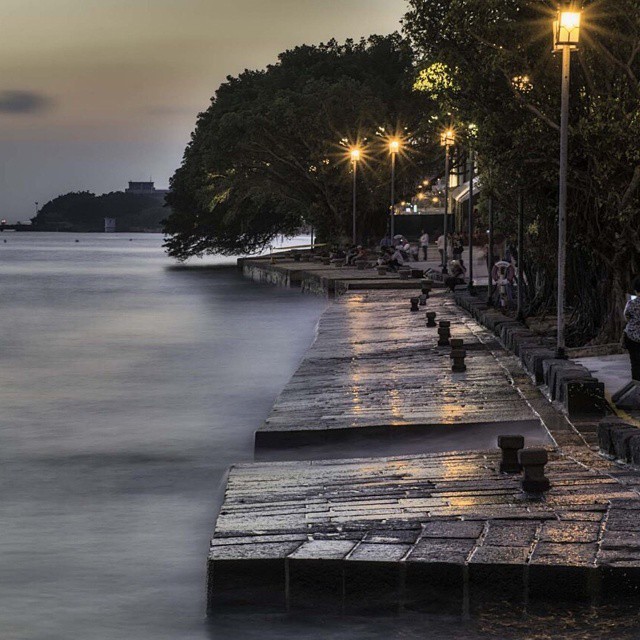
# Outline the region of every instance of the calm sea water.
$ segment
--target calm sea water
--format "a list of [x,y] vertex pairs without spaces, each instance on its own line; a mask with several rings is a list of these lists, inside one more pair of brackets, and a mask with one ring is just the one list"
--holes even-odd
[[[231,463],[253,459],[252,437],[314,337],[315,325],[327,302],[290,291],[259,285],[242,279],[229,259],[209,260],[209,267],[178,268],[162,251],[160,235],[0,234],[0,639],[87,640],[317,639],[535,637],[638,638],[635,615],[595,617],[587,610],[516,620],[498,611],[481,620],[435,617],[371,620],[248,615],[220,618],[212,624],[204,621],[205,558],[220,499],[225,470]],[[434,442],[435,448],[456,448],[458,441]]]

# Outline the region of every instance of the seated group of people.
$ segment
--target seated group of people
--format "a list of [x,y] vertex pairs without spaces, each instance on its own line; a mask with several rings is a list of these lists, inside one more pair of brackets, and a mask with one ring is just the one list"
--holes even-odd
[[399,246],[395,247],[382,247],[377,262],[378,266],[386,266],[391,271],[396,271],[404,265],[404,264],[411,259],[404,249]]

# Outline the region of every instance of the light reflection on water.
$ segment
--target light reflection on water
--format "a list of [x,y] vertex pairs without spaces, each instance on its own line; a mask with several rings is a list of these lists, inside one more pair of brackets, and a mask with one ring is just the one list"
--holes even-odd
[[[325,301],[244,281],[235,270],[174,269],[161,250],[159,235],[4,234],[0,244],[0,637],[4,640],[137,639],[315,639],[528,637],[631,638],[637,622],[633,614],[592,618],[557,614],[520,623],[499,612],[471,622],[449,617],[423,616],[383,619],[262,616],[222,617],[207,625],[203,619],[206,552],[226,467],[253,458],[253,432],[267,414],[309,344]],[[430,446],[440,450],[475,436],[442,431]],[[384,453],[384,445],[361,444],[358,453]],[[544,635],[550,626],[562,632]]]

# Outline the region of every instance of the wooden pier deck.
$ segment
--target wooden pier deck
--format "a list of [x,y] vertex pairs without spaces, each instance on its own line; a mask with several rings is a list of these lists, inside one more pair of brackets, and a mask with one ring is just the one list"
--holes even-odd
[[[371,434],[394,436],[440,426],[512,423],[534,426],[539,424],[539,420],[513,384],[508,373],[492,352],[499,347],[495,337],[457,307],[451,298],[441,291],[432,295],[420,312],[411,313],[408,292],[396,291],[349,292],[333,303],[321,318],[317,338],[289,383],[278,398],[271,414],[256,434],[256,448],[264,448],[303,443],[323,442],[329,440]],[[426,327],[425,310],[437,312],[437,320],[450,320],[452,337],[462,338],[467,352],[467,370],[464,374],[451,372],[450,347],[437,347],[437,329]]]

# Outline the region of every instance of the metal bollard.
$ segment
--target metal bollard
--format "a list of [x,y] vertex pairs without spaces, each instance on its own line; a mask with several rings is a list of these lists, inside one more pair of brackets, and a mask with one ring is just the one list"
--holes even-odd
[[419,302],[420,306],[426,306],[427,302],[427,298],[428,296],[423,293],[420,297],[419,295]]
[[502,458],[500,464],[500,473],[519,473],[523,470],[518,458],[518,452],[523,449],[525,440],[523,436],[519,435],[502,435],[498,437],[498,446],[502,452]]
[[419,310],[419,298],[417,297],[414,297],[410,298],[411,305],[411,309],[409,309],[413,312],[418,312]]
[[426,321],[426,326],[429,327],[435,327],[437,326],[436,321],[436,312],[427,312],[426,315],[427,323]]
[[463,347],[464,343],[463,339],[457,338],[450,338],[449,343],[452,348],[450,356],[453,362],[452,365],[452,372],[464,372],[467,368],[465,364],[466,351]]
[[442,320],[439,322],[438,335],[439,335],[438,346],[448,346],[451,335],[450,326],[450,321]]
[[453,360],[452,367],[452,372],[465,372],[467,369],[465,362],[466,354],[466,349],[453,349],[449,357]]
[[525,492],[532,493],[542,493],[549,490],[550,486],[550,482],[544,473],[544,468],[548,460],[548,452],[544,449],[529,448],[519,451],[518,455],[518,459],[524,470],[524,476],[522,482],[522,487]]
[[429,279],[424,279],[421,283],[421,288],[422,292],[426,297],[428,299],[433,286],[433,281]]

